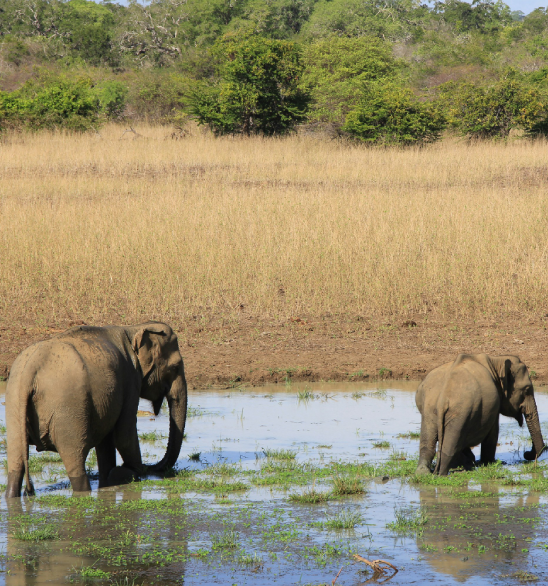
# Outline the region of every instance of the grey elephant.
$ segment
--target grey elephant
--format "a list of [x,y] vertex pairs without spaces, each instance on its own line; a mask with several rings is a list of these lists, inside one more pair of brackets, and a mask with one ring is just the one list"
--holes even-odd
[[[178,458],[184,434],[187,406],[187,390],[183,361],[179,350],[177,337],[168,325],[156,321],[133,326],[74,327],[50,339],[33,344],[22,352],[13,363],[6,389],[6,410],[8,477],[6,497],[19,497],[24,476],[28,495],[34,492],[28,469],[28,444],[35,445],[38,451],[47,450],[59,452],[74,491],[90,491],[90,484],[85,469],[85,462],[90,449],[96,448],[100,487],[115,483],[127,472],[138,475],[144,472],[137,432],[137,412],[140,398],[151,400],[155,414],[159,413],[163,400],[167,398],[170,414],[170,429],[167,449],[162,461],[147,469],[159,471],[173,466]],[[123,467],[116,467],[116,449],[123,460]]]
[[421,415],[420,453],[417,474],[430,473],[437,443],[437,462],[434,472],[445,476],[450,468],[472,459],[470,448],[481,443],[481,463],[494,463],[499,431],[499,414],[514,418],[522,427],[524,415],[533,444],[532,449],[524,454],[526,459],[533,460],[545,450],[532,384],[526,365],[517,356],[502,356],[492,357],[485,354],[461,354],[452,362],[447,363],[431,371],[419,386],[416,393],[416,403]]

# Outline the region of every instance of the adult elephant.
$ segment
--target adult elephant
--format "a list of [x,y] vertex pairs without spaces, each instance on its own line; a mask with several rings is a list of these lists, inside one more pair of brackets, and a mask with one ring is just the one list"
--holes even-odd
[[420,453],[417,474],[430,472],[437,445],[437,463],[434,471],[445,476],[451,467],[469,456],[471,447],[481,444],[481,463],[494,462],[499,431],[499,414],[514,418],[522,427],[524,415],[534,447],[523,455],[528,460],[533,460],[545,450],[532,384],[526,365],[517,356],[505,356],[491,357],[485,354],[461,354],[452,362],[447,363],[431,371],[419,386],[416,393],[416,403],[421,415]]
[[99,327],[81,326],[72,328],[48,340],[31,345],[18,356],[12,366],[6,389],[6,415],[8,470],[7,497],[19,497],[24,476],[28,495],[34,492],[28,469],[28,446],[35,445],[38,451],[48,450],[58,452],[65,466],[74,491],[90,491],[90,483],[85,471],[85,462],[90,449],[96,448],[100,487],[115,483],[122,475],[116,465],[116,449],[120,454],[124,465],[122,469],[138,475],[144,472],[137,432],[137,412],[140,398],[151,400],[156,416],[167,397],[170,413],[170,429],[167,450],[162,460],[150,469],[160,471],[174,465],[178,457],[183,439],[187,407],[187,391],[183,361],[179,351],[177,337],[168,325],[158,322],[148,322],[140,325]]

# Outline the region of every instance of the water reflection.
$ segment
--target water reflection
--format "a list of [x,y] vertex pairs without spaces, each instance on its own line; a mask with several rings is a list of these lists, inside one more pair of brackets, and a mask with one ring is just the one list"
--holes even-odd
[[[421,554],[438,574],[451,575],[457,582],[464,582],[474,575],[484,574],[487,570],[503,563],[522,566],[527,563],[528,549],[523,547],[526,539],[532,539],[536,536],[535,527],[540,519],[539,506],[539,492],[509,498],[514,502],[508,504],[508,493],[497,493],[498,488],[492,484],[485,484],[473,489],[463,487],[455,490],[446,488],[419,490],[420,505],[423,510],[428,511],[429,519],[417,541]],[[430,551],[435,546],[436,552]]]

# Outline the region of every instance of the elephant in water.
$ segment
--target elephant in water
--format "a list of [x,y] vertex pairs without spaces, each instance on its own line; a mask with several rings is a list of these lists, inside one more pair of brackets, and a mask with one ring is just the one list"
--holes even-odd
[[[140,398],[149,399],[157,416],[165,397],[170,408],[170,427],[168,445],[164,458],[149,470],[162,470],[174,465],[179,455],[184,433],[187,407],[187,389],[182,358],[179,351],[177,336],[167,324],[156,322],[148,322],[140,325],[99,327],[81,326],[72,328],[48,340],[31,345],[18,356],[12,366],[6,389],[6,409],[8,476],[6,497],[19,497],[24,476],[28,495],[34,492],[28,469],[28,446],[35,445],[38,451],[48,450],[58,452],[65,466],[74,491],[90,491],[90,483],[85,471],[85,463],[90,449],[96,448],[100,487],[116,483],[121,477],[144,472],[137,432],[137,412]],[[120,453],[124,466],[116,468],[116,449]]]
[[430,473],[432,461],[436,453],[436,442],[438,446],[435,472],[446,476],[450,467],[469,459],[471,447],[481,444],[481,463],[494,462],[499,431],[499,414],[515,418],[521,427],[524,415],[533,443],[532,449],[524,454],[526,460],[533,460],[545,450],[532,384],[527,368],[517,356],[505,356],[491,357],[485,354],[460,354],[455,361],[443,365],[431,371],[419,386],[416,393],[416,403],[421,415],[420,453],[417,474]]

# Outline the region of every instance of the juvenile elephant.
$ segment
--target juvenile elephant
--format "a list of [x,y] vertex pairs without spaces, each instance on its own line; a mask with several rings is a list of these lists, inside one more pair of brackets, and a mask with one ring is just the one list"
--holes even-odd
[[460,354],[455,361],[443,365],[431,371],[419,386],[416,393],[416,403],[421,415],[420,456],[416,473],[429,473],[438,443],[436,472],[446,476],[450,467],[469,459],[471,447],[481,444],[481,463],[494,462],[499,431],[499,414],[515,418],[521,427],[524,415],[533,443],[532,450],[524,453],[526,459],[533,460],[545,450],[532,384],[527,368],[516,356],[491,357],[485,354]]
[[22,482],[25,475],[27,495],[34,492],[28,469],[28,446],[35,445],[38,451],[47,450],[58,452],[65,466],[74,491],[90,491],[90,484],[85,471],[85,462],[90,449],[96,448],[100,488],[120,476],[120,469],[116,467],[116,449],[120,453],[126,470],[139,474],[144,471],[137,432],[137,412],[140,398],[151,400],[155,414],[159,413],[163,400],[167,398],[170,411],[170,429],[167,449],[162,461],[148,469],[161,470],[173,466],[177,460],[183,439],[187,407],[187,389],[182,358],[179,351],[177,337],[168,325],[156,321],[124,327],[113,326],[103,327],[80,326],[72,328],[48,340],[33,344],[18,356],[12,366],[6,389],[6,407],[8,478],[6,497],[20,496]]

